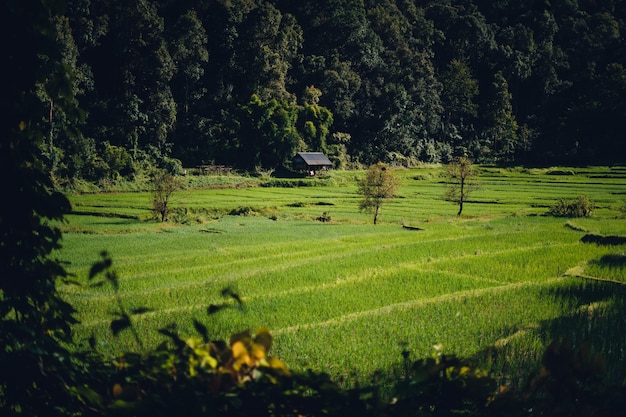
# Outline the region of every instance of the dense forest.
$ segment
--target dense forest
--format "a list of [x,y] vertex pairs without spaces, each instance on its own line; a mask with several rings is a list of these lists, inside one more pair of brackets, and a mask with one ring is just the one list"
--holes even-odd
[[[91,181],[129,177],[148,165],[175,171],[200,164],[222,164],[241,169],[281,169],[298,150],[324,151],[338,168],[382,161],[393,164],[412,165],[418,162],[448,162],[453,156],[464,155],[478,162],[529,164],[580,164],[625,162],[626,146],[621,124],[626,118],[626,0],[342,0],[67,0],[54,20],[64,64],[72,75],[72,91],[83,113],[77,134],[68,134],[68,119],[51,91],[39,90],[41,116],[50,127],[42,149],[54,179],[82,178]],[[20,11],[12,6],[3,11],[10,66],[24,46],[13,28],[30,18],[26,5]]]

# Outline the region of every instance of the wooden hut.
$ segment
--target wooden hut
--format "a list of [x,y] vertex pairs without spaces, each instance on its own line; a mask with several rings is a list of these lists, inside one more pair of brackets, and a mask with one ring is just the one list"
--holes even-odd
[[292,160],[292,163],[294,170],[301,171],[305,171],[312,176],[318,171],[326,170],[332,167],[332,162],[321,152],[298,152]]

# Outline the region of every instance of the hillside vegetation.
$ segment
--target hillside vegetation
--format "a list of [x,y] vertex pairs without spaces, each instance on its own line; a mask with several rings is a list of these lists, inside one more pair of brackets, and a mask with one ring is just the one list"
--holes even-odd
[[[379,161],[408,166],[421,162],[447,162],[454,156],[467,156],[477,162],[561,164],[624,163],[623,121],[626,114],[626,55],[624,31],[626,4],[623,0],[598,1],[370,0],[295,1],[271,0],[119,0],[48,2],[55,31],[52,45],[33,41],[22,30],[44,17],[13,0],[2,7],[8,55],[16,59],[29,49],[40,53],[44,45],[57,48],[65,69],[73,77],[68,91],[51,94],[51,89],[38,88],[39,116],[47,120],[46,140],[40,145],[54,179],[61,185],[83,179],[104,184],[138,176],[153,166],[175,171],[203,164],[219,164],[246,170],[285,170],[297,150],[325,151],[337,168],[366,166]],[[62,109],[64,93],[75,95],[83,112],[79,123]],[[42,61],[49,83],[58,82],[50,62]],[[6,79],[21,80],[30,74],[15,67]]]

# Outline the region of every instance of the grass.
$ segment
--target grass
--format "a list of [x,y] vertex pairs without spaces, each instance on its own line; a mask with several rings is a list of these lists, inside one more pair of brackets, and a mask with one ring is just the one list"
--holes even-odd
[[[110,355],[141,348],[128,332],[113,338],[108,326],[120,300],[128,310],[146,306],[150,312],[132,317],[145,349],[163,341],[155,330],[176,323],[181,334],[193,334],[193,318],[206,324],[213,338],[227,339],[233,332],[267,326],[275,338],[273,353],[294,369],[324,371],[347,384],[364,383],[375,377],[391,381],[401,372],[402,352],[408,350],[414,358],[428,356],[437,343],[448,352],[471,358],[505,382],[514,382],[538,366],[542,351],[553,338],[569,337],[579,344],[587,340],[610,361],[608,378],[625,378],[624,352],[626,319],[621,312],[626,301],[624,247],[582,244],[579,239],[586,233],[626,236],[626,222],[621,214],[626,173],[621,167],[559,168],[536,169],[480,167],[481,188],[473,194],[458,219],[455,206],[443,200],[445,184],[438,166],[396,171],[401,183],[397,197],[383,204],[378,225],[372,225],[371,215],[359,212],[356,182],[360,172],[337,172],[308,186],[289,187],[195,187],[191,177],[188,189],[175,195],[174,206],[207,216],[181,224],[163,224],[149,219],[149,192],[76,195],[70,196],[75,211],[64,225],[64,247],[56,256],[71,263],[67,267],[82,283],[102,250],[110,252],[121,283],[119,296],[110,287],[62,286],[61,291],[76,308],[80,324],[75,328],[79,341],[96,335],[99,350]],[[543,215],[557,199],[586,195],[597,207],[591,218],[563,219]],[[207,315],[207,306],[223,302],[222,288],[233,287],[243,299],[243,306]],[[314,220],[326,211],[332,220],[324,224]],[[420,231],[402,229],[402,223],[420,227]],[[223,183],[242,183],[231,178]],[[229,211],[248,214],[232,216]]]

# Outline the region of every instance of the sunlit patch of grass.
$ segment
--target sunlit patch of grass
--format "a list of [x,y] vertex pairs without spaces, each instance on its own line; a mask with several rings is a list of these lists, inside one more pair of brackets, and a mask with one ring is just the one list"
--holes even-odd
[[[112,338],[108,326],[118,297],[129,309],[144,306],[152,311],[131,318],[147,348],[163,341],[155,330],[175,322],[183,334],[194,333],[192,318],[204,322],[214,338],[225,338],[245,328],[268,327],[276,338],[274,354],[296,368],[311,368],[354,381],[366,382],[375,370],[385,369],[390,379],[405,347],[416,357],[428,356],[436,343],[442,343],[448,352],[474,358],[503,380],[537,366],[540,353],[554,337],[570,336],[579,341],[594,336],[597,349],[614,349],[626,333],[611,333],[611,327],[624,330],[623,314],[615,313],[625,297],[619,284],[586,280],[583,276],[624,281],[623,249],[580,243],[584,233],[624,234],[626,227],[614,210],[626,181],[611,168],[575,169],[575,175],[547,175],[547,170],[486,167],[482,170],[481,187],[458,219],[454,205],[444,201],[439,166],[397,171],[402,198],[389,200],[381,209],[380,223],[374,226],[369,215],[359,212],[356,182],[361,172],[336,172],[325,185],[300,187],[217,187],[184,190],[174,201],[175,207],[215,213],[196,224],[160,223],[143,217],[150,207],[149,194],[129,193],[71,196],[76,211],[96,212],[100,215],[70,215],[64,225],[63,249],[54,255],[71,263],[67,269],[86,285],[90,267],[104,249],[110,253],[120,278],[120,293],[116,295],[111,288],[60,286],[60,291],[72,302],[82,323],[74,328],[80,340],[95,334],[100,350],[112,355],[127,349],[138,350],[130,334]],[[543,216],[553,200],[584,194],[606,207],[589,218],[566,220]],[[219,291],[227,285],[237,290],[245,305],[208,316],[207,306],[224,301]],[[242,207],[254,208],[255,215],[226,215]],[[325,211],[333,220],[326,224],[315,220]],[[402,229],[403,223],[418,227],[420,231]],[[600,182],[596,175],[611,175]]]

